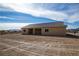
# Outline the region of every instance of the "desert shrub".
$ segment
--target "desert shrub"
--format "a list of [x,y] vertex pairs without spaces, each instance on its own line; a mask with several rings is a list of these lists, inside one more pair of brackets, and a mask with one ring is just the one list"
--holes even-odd
[[0,35],[6,34],[7,33],[3,30],[1,30],[0,33]]

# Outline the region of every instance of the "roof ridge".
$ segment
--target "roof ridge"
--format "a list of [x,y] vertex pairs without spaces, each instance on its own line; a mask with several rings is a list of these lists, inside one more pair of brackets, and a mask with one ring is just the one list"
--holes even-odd
[[23,28],[27,28],[36,27],[52,27],[56,26],[57,27],[61,26],[65,26],[64,23],[65,22],[49,22],[47,23],[43,23],[35,24],[31,24],[23,27]]
[[[60,23],[58,22],[65,23],[61,21],[56,21],[56,22],[52,22],[40,23],[34,23],[36,24],[32,23],[34,24],[28,24],[30,25],[34,25],[45,24],[53,23],[57,23],[57,22]],[[27,24],[27,26],[28,26],[28,25]]]

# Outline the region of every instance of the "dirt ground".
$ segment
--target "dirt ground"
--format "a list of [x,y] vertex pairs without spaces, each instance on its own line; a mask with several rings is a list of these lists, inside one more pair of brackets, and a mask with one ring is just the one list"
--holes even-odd
[[79,56],[79,37],[78,36],[74,36],[68,35],[64,37],[49,36],[45,36],[33,35],[29,35],[15,34],[7,34],[3,35],[0,35],[0,56]]

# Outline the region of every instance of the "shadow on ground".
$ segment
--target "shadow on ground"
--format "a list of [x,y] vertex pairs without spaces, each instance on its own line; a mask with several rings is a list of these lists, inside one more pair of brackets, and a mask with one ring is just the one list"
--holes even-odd
[[54,36],[50,35],[52,36],[44,35],[31,35],[34,36],[41,36],[52,37],[60,37],[69,38],[74,39],[72,38],[79,39],[79,36],[74,34],[75,35],[71,34],[68,34],[67,32],[66,36]]
[[79,37],[79,36],[70,34],[66,34],[66,36],[64,37],[70,38],[74,38],[78,39]]

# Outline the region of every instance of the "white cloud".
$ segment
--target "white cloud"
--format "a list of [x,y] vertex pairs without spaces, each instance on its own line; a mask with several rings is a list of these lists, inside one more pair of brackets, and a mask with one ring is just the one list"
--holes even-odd
[[39,8],[39,9],[32,6],[32,4],[16,4],[12,3],[14,4],[4,4],[4,6],[7,6],[15,10],[16,11],[30,14],[34,16],[41,17],[43,17],[56,20],[60,21],[64,21],[62,20],[68,17],[67,14],[61,12],[55,11],[52,10],[52,11],[41,8]]
[[[73,14],[74,15],[69,15],[66,13],[58,11],[51,10],[47,10],[42,8],[36,8],[33,6],[32,5],[34,4],[30,3],[25,4],[15,3],[10,3],[6,4],[2,4],[7,7],[7,6],[15,10],[16,11],[24,13],[30,14],[37,17],[43,17],[48,18],[53,20],[62,21],[66,21],[70,23],[72,23],[76,21],[79,21],[78,19],[79,17],[77,13],[77,15]],[[72,9],[71,11],[73,11]]]
[[13,18],[5,16],[0,16],[0,18],[6,18],[11,20],[16,18]]
[[13,29],[20,29],[24,26],[31,24],[32,23],[0,23],[0,30],[4,30]]
[[56,11],[44,10],[46,11],[42,10],[43,13],[39,15],[42,17],[45,17],[51,19],[57,20],[60,21],[64,21],[65,18],[68,18],[67,14],[65,14],[61,12]]
[[79,17],[78,13],[76,14],[74,14],[69,17],[67,21],[67,22],[72,23],[79,21]]

